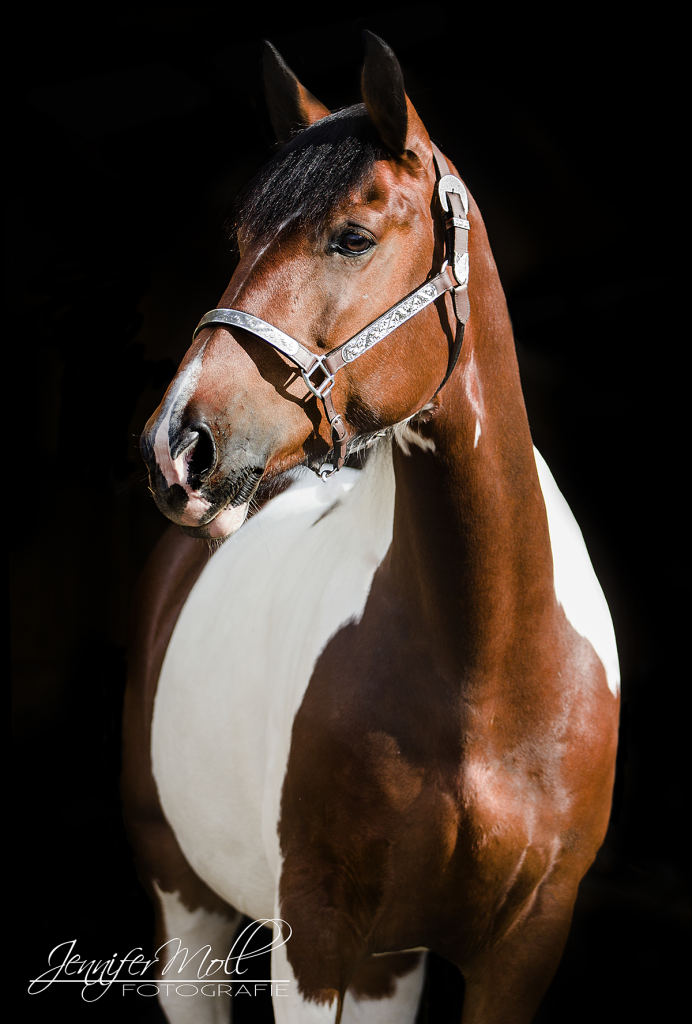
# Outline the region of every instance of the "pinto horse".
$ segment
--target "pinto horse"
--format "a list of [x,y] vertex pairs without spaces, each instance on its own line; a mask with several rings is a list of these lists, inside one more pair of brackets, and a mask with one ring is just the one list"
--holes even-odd
[[[532,446],[506,304],[480,213],[407,99],[398,61],[383,41],[367,33],[361,103],[332,114],[302,86],[272,47],[265,45],[264,78],[272,121],[283,146],[249,186],[237,213],[239,263],[217,309],[203,317],[188,354],[141,438],[154,499],[174,524],[155,550],[137,593],[125,715],[124,802],[137,861],[156,908],[158,944],[177,938],[191,955],[206,950],[207,977],[217,982],[242,914],[273,923],[272,986],[275,1017],[280,1024],[412,1023],[416,1017],[428,949],[457,965],[466,979],[462,1024],[529,1022],[561,958],[578,886],[604,838],[611,803],[618,715],[618,667],[611,618],[577,526],[544,461]],[[209,998],[161,987],[160,999],[173,1024],[229,1019],[228,993]],[[198,538],[217,539],[212,558]]]

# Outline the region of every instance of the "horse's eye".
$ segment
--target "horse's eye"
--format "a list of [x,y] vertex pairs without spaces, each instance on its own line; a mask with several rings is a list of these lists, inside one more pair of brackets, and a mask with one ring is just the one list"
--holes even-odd
[[337,240],[336,247],[341,253],[352,255],[358,255],[366,252],[371,248],[373,244],[372,240],[363,234],[353,229],[349,229],[341,234]]

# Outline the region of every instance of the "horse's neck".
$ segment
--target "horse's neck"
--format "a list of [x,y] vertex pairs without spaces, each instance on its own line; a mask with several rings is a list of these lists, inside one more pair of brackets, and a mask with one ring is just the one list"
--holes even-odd
[[441,394],[442,408],[420,431],[431,444],[427,451],[411,445],[410,456],[395,450],[396,506],[390,566],[396,578],[396,586],[423,629],[435,640],[440,657],[453,672],[475,665],[486,672],[498,658],[502,659],[530,621],[534,633],[538,616],[550,616],[554,608],[553,564],[545,508],[537,474],[509,318],[490,248],[474,260],[476,279],[470,295],[472,311],[458,368]]

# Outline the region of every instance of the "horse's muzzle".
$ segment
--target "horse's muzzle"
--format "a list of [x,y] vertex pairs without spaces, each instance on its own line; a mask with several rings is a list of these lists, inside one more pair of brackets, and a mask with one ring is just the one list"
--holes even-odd
[[149,472],[150,490],[159,509],[166,517],[184,528],[186,533],[194,537],[222,538],[237,530],[247,516],[249,500],[263,476],[264,466],[249,464],[244,453],[238,451],[234,460],[222,458],[211,431],[204,421],[191,422],[169,438],[167,416],[147,425],[140,441],[140,449]]

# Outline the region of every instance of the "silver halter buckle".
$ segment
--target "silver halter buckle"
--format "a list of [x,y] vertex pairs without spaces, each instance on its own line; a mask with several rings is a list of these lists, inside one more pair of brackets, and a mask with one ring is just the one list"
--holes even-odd
[[446,174],[441,177],[438,183],[438,193],[442,207],[445,212],[450,212],[450,208],[447,197],[448,193],[455,193],[460,196],[465,216],[467,215],[469,206],[467,193],[463,184],[459,178],[451,174]]
[[[322,399],[331,392],[335,379],[334,375],[328,372],[324,365],[324,356],[317,356],[315,362],[308,371],[301,369],[301,373],[304,381],[308,388],[317,398]],[[311,380],[312,375],[319,368],[326,378],[320,383],[315,386]]]

